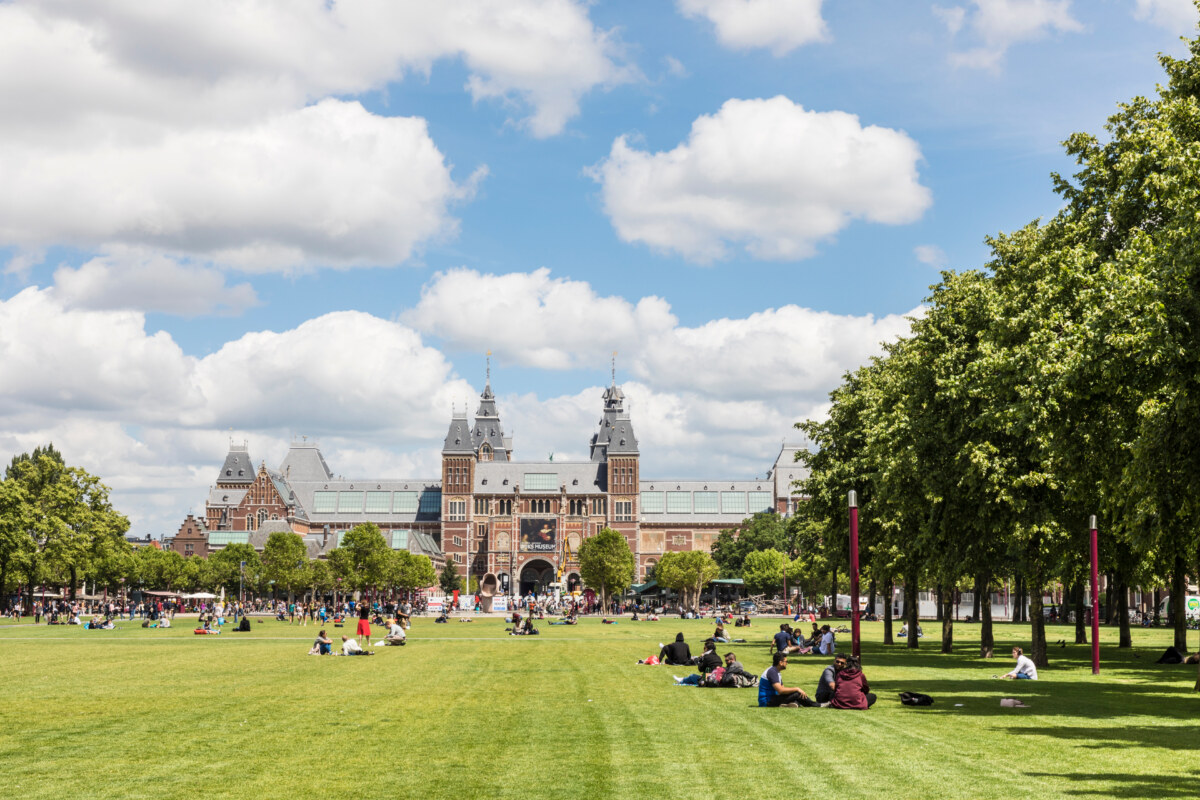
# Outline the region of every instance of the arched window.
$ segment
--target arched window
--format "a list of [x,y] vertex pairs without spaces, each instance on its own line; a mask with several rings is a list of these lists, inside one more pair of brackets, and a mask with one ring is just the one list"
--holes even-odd
[[259,528],[268,518],[268,511],[265,509],[260,509],[258,513],[258,518]]
[[248,531],[252,531],[256,530],[256,519],[253,514],[249,514],[246,519],[246,528]]
[[480,461],[492,461],[493,459],[492,451],[489,444],[485,443],[480,447]]

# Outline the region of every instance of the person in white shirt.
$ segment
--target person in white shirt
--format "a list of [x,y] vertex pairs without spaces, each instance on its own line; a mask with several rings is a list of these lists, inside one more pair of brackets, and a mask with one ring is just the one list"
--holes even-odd
[[825,655],[833,655],[835,650],[835,638],[830,626],[824,625],[822,628],[823,633],[820,640],[819,649],[820,654]]
[[384,640],[386,645],[393,645],[402,646],[406,644],[406,633],[399,619],[393,620],[388,633]]
[[1021,679],[1036,680],[1038,679],[1036,666],[1032,660],[1023,654],[1022,648],[1014,647],[1012,653],[1013,656],[1016,660],[1016,667],[1010,672],[1000,677],[1006,679]]
[[343,646],[342,644],[343,651],[342,655],[347,656],[374,655],[369,651],[364,651],[359,644],[356,639],[344,635],[342,636]]

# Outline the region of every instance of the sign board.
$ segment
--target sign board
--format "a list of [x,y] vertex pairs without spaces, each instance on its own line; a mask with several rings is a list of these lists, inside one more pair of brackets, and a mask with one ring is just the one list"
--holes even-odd
[[1191,614],[1196,612],[1200,612],[1200,597],[1189,597],[1186,604],[1187,612]]
[[505,596],[497,596],[492,598],[492,612],[508,612],[508,598]]
[[557,551],[557,518],[522,518],[520,522],[519,541],[519,548],[520,552],[551,553]]
[[439,613],[445,609],[445,598],[441,596],[431,596],[427,602],[427,609],[431,612],[437,612]]

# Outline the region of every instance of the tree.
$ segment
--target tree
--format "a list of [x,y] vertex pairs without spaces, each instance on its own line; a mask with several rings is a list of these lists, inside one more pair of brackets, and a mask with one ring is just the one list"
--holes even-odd
[[459,574],[456,565],[453,560],[448,559],[439,577],[439,585],[445,595],[450,596],[462,589],[462,578]]
[[[252,545],[245,543],[236,543],[227,545],[208,557],[209,579],[214,589],[223,586],[231,595],[248,586],[252,588],[259,583],[263,569],[262,559]],[[240,566],[243,561],[246,565],[244,569]]]
[[713,545],[711,556],[719,566],[721,577],[730,578],[741,577],[743,563],[747,555],[751,552],[773,548],[782,551],[787,549],[787,534],[784,523],[778,514],[773,511],[759,512],[748,518],[736,529],[722,530]]
[[348,554],[352,568],[355,585],[361,589],[382,585],[385,579],[391,550],[378,527],[372,523],[364,523],[354,527],[344,535],[340,548]]
[[703,551],[666,552],[659,561],[655,570],[655,578],[660,586],[680,592],[682,606],[689,608],[698,606],[700,594],[704,587],[718,576],[720,569],[710,554]]
[[783,587],[786,559],[783,553],[774,549],[753,552],[747,555],[743,566],[742,577],[748,591],[755,593],[772,594]]
[[307,560],[307,548],[300,536],[292,532],[276,531],[269,535],[261,558],[264,578],[269,581],[273,581],[275,586],[287,590],[289,603],[293,600],[295,590],[305,585],[304,571]]
[[601,607],[607,607],[607,600],[610,595],[619,594],[632,585],[635,568],[635,558],[624,535],[617,531],[606,527],[595,535],[582,541],[579,550],[580,575],[585,584],[601,592]]

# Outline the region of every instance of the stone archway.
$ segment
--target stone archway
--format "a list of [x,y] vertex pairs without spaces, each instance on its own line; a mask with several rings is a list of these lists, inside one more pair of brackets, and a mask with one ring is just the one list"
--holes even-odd
[[524,596],[532,592],[540,595],[545,593],[549,584],[554,581],[555,573],[553,565],[542,559],[534,559],[523,566],[520,573],[519,586],[519,595]]
[[569,592],[582,591],[582,581],[580,575],[576,572],[572,572],[567,576],[566,583],[566,591]]

